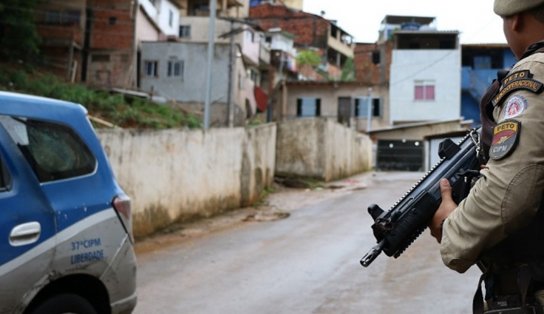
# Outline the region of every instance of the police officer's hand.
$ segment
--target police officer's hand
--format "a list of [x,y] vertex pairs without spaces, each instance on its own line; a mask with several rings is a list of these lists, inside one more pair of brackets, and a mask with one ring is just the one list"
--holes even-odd
[[442,234],[442,226],[443,222],[448,216],[458,205],[453,201],[452,196],[452,189],[450,184],[448,180],[444,178],[440,180],[440,186],[442,202],[437,210],[434,215],[429,226],[432,236],[436,238],[439,243],[441,242]]

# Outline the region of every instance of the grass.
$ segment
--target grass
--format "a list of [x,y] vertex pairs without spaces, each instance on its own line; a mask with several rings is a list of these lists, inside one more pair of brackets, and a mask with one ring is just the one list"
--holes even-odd
[[64,82],[52,74],[40,73],[35,70],[0,64],[0,89],[25,93],[69,101],[81,104],[86,107],[90,115],[124,128],[143,128],[160,129],[184,127],[191,128],[201,128],[200,118],[178,109],[173,108],[166,104],[158,104],[142,98],[130,97],[92,89],[80,84],[72,84]]

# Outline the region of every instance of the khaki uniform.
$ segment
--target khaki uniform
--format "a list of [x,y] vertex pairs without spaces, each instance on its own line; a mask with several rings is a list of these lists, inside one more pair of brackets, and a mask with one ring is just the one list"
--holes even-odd
[[[524,84],[519,82],[520,75],[527,75],[532,87],[544,82],[544,53],[536,53],[525,58],[518,62],[502,82],[501,91],[508,87],[514,89],[511,93],[503,93],[503,97],[495,104],[493,113],[494,119],[499,125],[506,121],[519,122],[516,133],[517,143],[511,147],[507,146],[508,154],[488,161],[485,168],[481,172],[482,176],[471,190],[469,196],[459,204],[444,222],[440,250],[443,261],[447,266],[459,272],[464,272],[476,262],[483,253],[516,231],[528,224],[534,217],[541,203],[544,190],[544,94],[541,89],[537,91],[520,88]],[[513,80],[517,85],[507,86]]]

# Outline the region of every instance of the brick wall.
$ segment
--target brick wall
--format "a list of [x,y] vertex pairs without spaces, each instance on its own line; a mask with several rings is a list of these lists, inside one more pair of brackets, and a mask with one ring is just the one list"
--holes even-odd
[[135,44],[135,8],[131,0],[92,0],[89,4],[92,11],[91,22],[88,66],[87,83],[94,86],[103,87],[114,87],[131,88],[135,86],[136,75]]
[[290,9],[284,6],[267,4],[264,4],[250,8],[250,18],[254,20],[258,23],[260,27],[266,30],[278,27],[285,31],[295,35],[294,41],[296,46],[301,47],[305,47],[309,46],[326,49],[328,39],[330,22],[319,16],[296,10]]
[[130,4],[132,0],[94,0],[91,5],[92,13],[92,22],[90,48],[93,49],[132,49],[134,45],[135,17],[132,13],[133,8]]
[[[354,57],[356,76],[356,80],[366,84],[373,85],[382,84],[389,81],[389,72],[391,61],[392,42],[386,42],[382,44],[366,43],[358,43],[355,48]],[[380,56],[379,64],[374,64],[372,56],[375,51],[379,52]]]

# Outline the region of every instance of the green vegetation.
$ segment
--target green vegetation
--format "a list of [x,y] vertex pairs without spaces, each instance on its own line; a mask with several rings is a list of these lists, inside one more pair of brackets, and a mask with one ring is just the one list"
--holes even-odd
[[293,175],[284,176],[280,175],[276,175],[275,180],[279,183],[285,186],[292,188],[310,189],[312,190],[324,188],[325,184],[322,179],[318,178],[309,177],[305,177]]
[[312,50],[305,50],[301,51],[297,54],[296,59],[297,65],[309,65],[315,68],[316,67],[321,63],[321,58],[317,52]]
[[201,119],[195,116],[171,107],[166,104],[158,104],[142,98],[128,97],[118,94],[111,94],[104,91],[93,90],[79,84],[69,84],[62,81],[52,74],[41,74],[34,71],[28,72],[8,66],[0,66],[0,89],[16,91],[25,93],[70,101],[84,105],[92,116],[106,121],[117,126],[129,128],[151,128],[158,129],[182,127],[201,128]]
[[348,58],[342,68],[341,81],[354,81],[355,79],[355,67],[354,63],[353,58]]
[[[315,70],[323,77],[327,80],[338,80],[330,77],[328,72],[320,68],[319,66],[322,62],[320,55],[316,51],[312,50],[304,50],[297,53],[296,61],[298,65],[310,65]],[[340,78],[340,81],[355,81],[355,67],[353,58],[348,58],[344,64],[341,70],[342,70]]]
[[38,49],[39,39],[34,20],[34,9],[38,0],[2,0],[0,3],[0,56],[5,60],[17,60],[30,61],[35,59],[38,55]]

